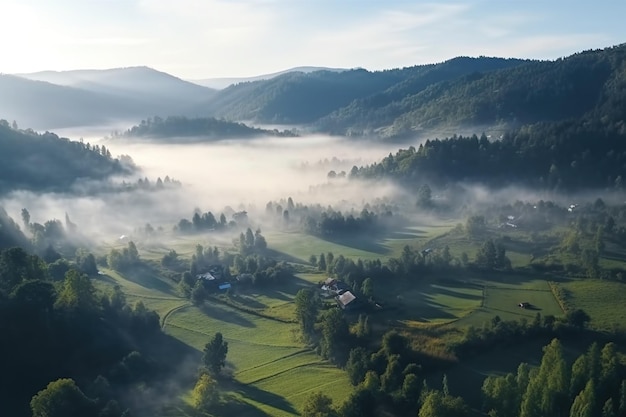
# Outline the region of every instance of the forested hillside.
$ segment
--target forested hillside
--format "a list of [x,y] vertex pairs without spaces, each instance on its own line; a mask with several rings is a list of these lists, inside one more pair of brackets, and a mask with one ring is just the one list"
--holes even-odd
[[624,65],[626,61],[626,44],[606,49],[582,52],[556,61],[533,62],[512,68],[485,74],[473,74],[453,81],[436,84],[418,94],[407,97],[399,104],[400,111],[392,125],[391,135],[402,135],[418,129],[444,126],[501,125],[513,127],[544,121],[560,121],[590,115],[598,117],[609,116],[614,120],[618,117],[623,117],[624,103],[626,76]]
[[292,136],[296,134],[288,131],[268,130],[250,127],[242,123],[231,122],[210,117],[200,118],[188,118],[180,116],[171,116],[164,119],[156,116],[140,122],[141,123],[130,128],[122,134],[116,136],[117,139],[126,138],[139,138],[160,140],[174,138],[178,141],[182,139],[187,142],[197,142],[210,141],[233,138],[240,138],[262,136]]
[[3,415],[20,416],[102,416],[117,417],[129,415],[128,408],[145,410],[160,406],[171,388],[165,388],[163,381],[177,370],[177,364],[186,357],[186,349],[161,332],[159,316],[140,303],[131,308],[126,303],[124,294],[117,287],[113,293],[98,293],[91,278],[71,267],[61,281],[55,281],[50,272],[53,266],[17,247],[0,251],[0,346],[1,385],[0,396]]
[[612,123],[605,119],[590,118],[586,120],[551,123],[540,123],[505,134],[501,140],[491,140],[484,135],[479,138],[475,135],[468,137],[456,136],[445,139],[428,140],[417,149],[413,147],[401,150],[382,159],[380,163],[352,169],[350,178],[391,179],[398,180],[406,185],[417,186],[426,183],[441,185],[461,181],[476,182],[494,186],[502,186],[514,184],[567,191],[596,188],[613,189],[623,189],[626,176],[626,133],[622,120]]
[[[218,93],[209,105],[208,111],[213,114],[235,120],[254,120],[259,122],[300,123],[311,123],[344,107],[375,109],[384,106],[409,94],[413,94],[436,82],[453,79],[459,76],[477,71],[486,71],[518,65],[524,61],[512,59],[486,58],[456,58],[443,63],[372,72],[360,68],[343,72],[319,71],[308,73],[299,72],[289,73],[269,80],[244,83],[232,86]],[[339,121],[331,126],[350,127],[368,115],[346,115],[346,120]],[[330,130],[330,120],[323,125],[325,130]]]
[[12,128],[4,119],[0,124],[0,192],[6,192],[19,189],[38,191],[66,191],[78,180],[86,179],[91,180],[100,180],[105,179],[112,175],[128,173],[133,167],[123,164],[117,159],[113,159],[106,147],[94,146],[60,137],[50,132],[39,134],[29,130],[25,131]]
[[233,120],[251,120],[264,123],[289,123],[310,124],[318,131],[340,134],[392,137],[407,137],[423,131],[446,128],[459,130],[473,128],[506,130],[540,122],[559,122],[582,117],[609,118],[614,121],[623,117],[626,87],[624,64],[626,60],[626,44],[604,49],[581,52],[555,61],[534,61],[480,57],[476,58],[459,57],[442,63],[376,72],[361,69],[336,73],[325,71],[309,73],[291,73],[269,80],[237,84],[217,93],[206,109],[211,114]]

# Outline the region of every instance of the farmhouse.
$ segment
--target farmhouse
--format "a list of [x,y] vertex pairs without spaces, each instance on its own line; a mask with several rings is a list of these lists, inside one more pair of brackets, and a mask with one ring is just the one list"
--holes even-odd
[[225,290],[231,288],[231,284],[230,284],[224,275],[223,271],[223,267],[220,265],[213,265],[209,267],[209,271],[196,275],[196,279],[201,282],[205,288],[209,291]]
[[329,297],[329,296],[342,294],[344,292],[351,290],[351,289],[346,283],[337,280],[333,278],[328,278],[321,283],[321,287],[322,293]]
[[357,306],[357,301],[356,303],[357,297],[350,291],[346,291],[336,297],[337,304],[344,310],[348,310],[352,309]]

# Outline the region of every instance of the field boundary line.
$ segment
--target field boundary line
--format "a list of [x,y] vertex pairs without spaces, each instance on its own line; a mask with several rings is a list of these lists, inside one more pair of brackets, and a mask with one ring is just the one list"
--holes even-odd
[[265,376],[256,380],[253,380],[247,383],[248,385],[255,384],[259,383],[264,381],[278,376],[291,371],[306,367],[315,366],[326,363],[326,361],[320,359],[320,360],[313,362],[297,365],[289,369],[283,370],[271,375]]
[[567,314],[568,309],[565,303],[566,303],[565,298],[564,300],[565,294],[563,294],[563,290],[558,285],[558,283],[551,281],[547,281],[549,287],[557,303],[565,315],[566,314]]
[[167,320],[171,315],[172,314],[188,306],[190,302],[186,301],[184,303],[180,305],[175,307],[167,312],[163,317],[161,321],[161,328],[164,329],[167,324]]
[[[279,345],[275,345],[260,343],[249,342],[248,340],[238,338],[228,337],[226,341],[234,341],[242,343],[247,343],[253,345],[264,347],[271,347],[293,349],[298,349],[302,346]],[[193,329],[189,327],[173,323],[168,323],[168,326],[173,327],[195,333],[209,336],[210,334],[204,332],[200,330]],[[189,307],[189,305],[183,307]]]
[[254,370],[267,365],[286,359],[295,356],[299,355],[303,353],[312,352],[312,350],[308,349],[302,349],[300,350],[292,353],[272,360],[243,370],[237,373],[237,375],[241,374],[245,372]]
[[271,316],[257,311],[252,309],[245,308],[219,298],[220,297],[213,297],[214,300],[222,304],[237,310],[241,312],[245,313],[270,320],[271,320],[286,324],[294,324],[298,322],[294,320],[289,320]]

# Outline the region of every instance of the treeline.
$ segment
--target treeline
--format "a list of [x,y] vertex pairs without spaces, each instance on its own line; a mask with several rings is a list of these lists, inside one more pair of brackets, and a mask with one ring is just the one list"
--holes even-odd
[[163,138],[182,137],[189,138],[193,141],[215,140],[233,138],[241,138],[259,136],[270,136],[291,137],[298,136],[292,131],[267,130],[258,128],[250,127],[244,124],[211,117],[193,118],[189,118],[182,116],[170,116],[164,119],[158,116],[154,116],[153,118],[149,118],[130,128],[122,134],[118,134],[114,137],[121,138],[125,137],[138,138]]
[[567,311],[564,317],[558,318],[552,315],[541,315],[539,311],[531,322],[525,319],[504,321],[497,314],[488,322],[483,323],[482,327],[469,326],[461,339],[450,345],[451,352],[461,360],[483,353],[496,348],[508,348],[528,341],[552,337],[578,337],[590,320],[589,314],[580,309],[573,309]]
[[246,225],[248,220],[246,211],[232,213],[232,218],[229,222],[224,213],[219,214],[219,219],[216,219],[215,215],[210,211],[203,213],[197,210],[196,210],[190,220],[182,218],[174,227],[174,230],[181,233],[189,233],[207,231],[220,231],[235,227],[239,224],[242,225]]
[[382,159],[379,163],[352,169],[349,178],[382,179],[393,179],[411,187],[417,180],[440,186],[460,181],[477,182],[493,186],[507,186],[511,183],[547,189],[570,190],[593,188],[624,189],[626,150],[623,145],[626,133],[619,124],[607,124],[597,120],[592,122],[586,121],[565,122],[558,124],[539,124],[504,135],[501,140],[490,140],[486,135],[469,137],[457,136],[441,140],[428,140],[419,146],[401,150]]
[[533,368],[525,363],[520,364],[516,373],[512,373],[502,376],[489,376],[484,382],[482,388],[485,400],[485,408],[490,414],[505,417],[538,417],[542,416],[573,417],[601,416],[605,417],[622,416],[626,414],[626,370],[620,359],[620,355],[614,343],[608,343],[601,348],[597,343],[592,344],[586,353],[582,354],[570,366],[565,358],[564,349],[558,339],[554,339],[550,344],[545,347],[541,363],[538,368]]
[[72,267],[65,274],[61,281],[52,281],[51,265],[18,247],[0,251],[0,350],[1,384],[0,399],[3,411],[9,415],[43,417],[79,415],[128,416],[130,409],[152,409],[149,399],[159,391],[159,382],[175,369],[176,361],[164,362],[164,356],[172,354],[172,345],[167,336],[161,333],[158,315],[139,303],[132,307],[128,306],[123,294],[117,286],[112,293],[98,292],[89,277]]
[[129,174],[136,169],[134,165],[112,158],[109,150],[105,147],[59,137],[53,133],[47,132],[39,134],[31,130],[20,130],[16,128],[12,128],[6,120],[0,120],[0,192],[7,192],[20,189],[36,191],[69,191],[79,178],[83,180],[103,180],[115,175]]
[[125,191],[140,190],[156,191],[171,188],[178,188],[182,186],[181,182],[166,175],[163,180],[159,176],[155,181],[151,181],[148,177],[138,178],[135,183],[127,182],[124,179],[121,184],[121,188]]
[[327,238],[352,236],[367,233],[376,233],[382,231],[396,223],[404,221],[398,216],[394,216],[392,211],[394,208],[388,204],[368,205],[359,212],[352,210],[344,212],[334,209],[330,206],[326,207],[319,205],[308,205],[296,202],[290,197],[286,201],[268,202],[266,206],[266,215],[274,220],[275,224],[285,228],[298,229],[306,233]]

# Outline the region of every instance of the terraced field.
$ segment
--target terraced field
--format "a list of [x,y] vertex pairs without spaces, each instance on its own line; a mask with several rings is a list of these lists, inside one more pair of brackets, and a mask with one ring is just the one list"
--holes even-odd
[[223,304],[211,304],[201,309],[191,306],[181,308],[170,315],[165,327],[166,332],[200,350],[217,331],[221,332],[229,345],[227,371],[232,373],[237,383],[243,384],[231,394],[252,406],[258,411],[258,415],[286,416],[297,415],[308,394],[317,390],[322,390],[328,394],[338,403],[348,396],[352,389],[345,372],[327,363],[313,352],[305,348],[299,338],[297,324],[278,321],[248,313]]

